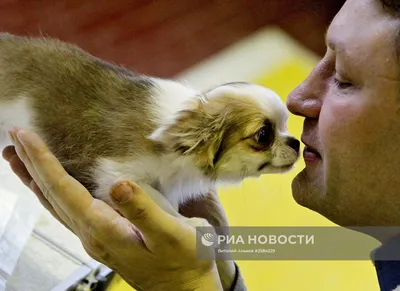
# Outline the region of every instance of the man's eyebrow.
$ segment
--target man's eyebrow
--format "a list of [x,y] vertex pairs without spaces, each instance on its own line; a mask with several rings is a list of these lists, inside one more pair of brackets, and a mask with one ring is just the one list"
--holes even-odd
[[325,43],[327,47],[334,51],[343,53],[344,51],[345,53],[344,45],[339,42],[329,37],[328,33],[329,31],[329,29],[328,28],[325,32]]
[[329,34],[329,29],[326,29],[325,32],[324,37],[326,46],[331,49],[333,50],[337,49],[336,48],[335,42],[334,44],[331,38],[329,38],[328,32]]

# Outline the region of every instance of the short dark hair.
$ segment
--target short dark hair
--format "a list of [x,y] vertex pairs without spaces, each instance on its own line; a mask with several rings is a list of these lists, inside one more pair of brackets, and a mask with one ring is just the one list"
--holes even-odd
[[[390,12],[400,16],[400,0],[380,0],[384,7],[385,8],[389,10]],[[395,40],[396,52],[398,58],[400,58],[400,26],[397,30],[397,36]]]
[[395,12],[400,13],[400,0],[380,0],[384,6],[384,7],[389,9],[393,12]]

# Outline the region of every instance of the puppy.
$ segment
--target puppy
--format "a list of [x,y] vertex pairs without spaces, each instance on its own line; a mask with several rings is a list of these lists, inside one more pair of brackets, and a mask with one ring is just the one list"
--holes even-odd
[[[283,173],[291,169],[299,157],[299,141],[287,133],[288,113],[282,101],[273,91],[255,84],[240,82],[224,84],[205,92],[198,92],[179,82],[140,75],[94,57],[76,46],[54,39],[15,36],[0,33],[0,135],[4,146],[8,145],[7,131],[14,126],[33,130],[41,136],[69,174],[82,183],[94,196],[112,205],[108,194],[117,179],[129,179],[138,184],[167,212],[178,217],[179,205],[189,199],[206,193],[218,183],[237,183],[248,177],[258,177],[263,174]],[[204,225],[204,221],[195,219],[194,224]]]

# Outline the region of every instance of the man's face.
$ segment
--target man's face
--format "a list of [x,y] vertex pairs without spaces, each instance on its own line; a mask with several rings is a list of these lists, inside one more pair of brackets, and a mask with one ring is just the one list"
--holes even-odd
[[396,52],[396,36],[400,23],[399,19],[384,9],[378,0],[348,0],[332,22],[327,33],[327,52],[308,78],[293,91],[288,98],[287,104],[290,111],[294,114],[305,117],[302,139],[306,147],[304,156],[306,167],[294,180],[292,186],[293,196],[299,204],[318,212],[334,222],[344,226],[367,226],[400,225],[400,101],[399,70]]

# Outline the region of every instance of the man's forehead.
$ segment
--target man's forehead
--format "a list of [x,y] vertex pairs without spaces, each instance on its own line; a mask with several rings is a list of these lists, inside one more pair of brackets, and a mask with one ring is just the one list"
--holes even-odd
[[394,17],[387,12],[383,7],[382,3],[378,0],[348,0],[333,20],[326,32],[326,45],[330,48],[338,53],[350,53],[355,54],[362,58],[361,53],[368,53],[370,58],[374,55],[387,58],[392,57],[396,55],[396,43],[397,35],[400,25],[400,18]]
[[384,19],[386,15],[381,6],[377,5],[377,0],[347,0],[340,10],[336,15],[327,30],[325,36],[327,44],[335,48],[342,42],[350,38],[354,38],[358,36],[362,36],[364,31],[371,35],[372,30]]
[[398,32],[400,27],[400,18],[394,16],[387,11],[379,0],[348,0],[336,16],[327,30],[325,36],[327,47],[334,52],[335,60],[335,69],[339,69],[342,74],[346,77],[350,77],[356,82],[360,82],[384,80],[397,83],[399,79],[400,69],[400,62],[398,56],[399,42]]

